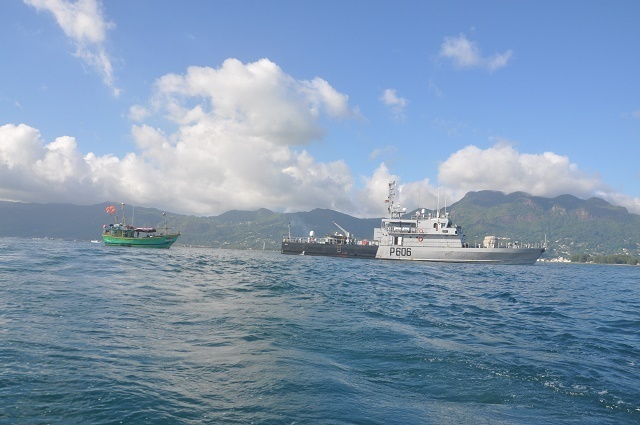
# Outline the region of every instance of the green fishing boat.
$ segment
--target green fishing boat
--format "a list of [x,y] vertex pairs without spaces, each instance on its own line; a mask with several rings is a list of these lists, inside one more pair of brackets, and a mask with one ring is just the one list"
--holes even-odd
[[[168,223],[165,221],[165,227],[159,231],[155,228],[143,227],[136,227],[126,224],[124,212],[124,204],[122,204],[122,223],[104,225],[102,234],[104,243],[107,246],[141,247],[146,248],[168,249],[180,236],[180,232],[172,233],[169,230]],[[118,217],[114,206],[110,206],[106,208],[107,213],[114,216],[117,223]]]

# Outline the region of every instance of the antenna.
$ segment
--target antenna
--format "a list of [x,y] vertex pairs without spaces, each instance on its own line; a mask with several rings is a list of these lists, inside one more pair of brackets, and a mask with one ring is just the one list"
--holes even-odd
[[434,214],[436,210],[436,198],[435,196],[432,200],[433,205],[432,206],[432,212],[430,212],[430,217],[433,211]]
[[445,186],[445,194],[444,207],[445,217],[447,213],[447,191]]

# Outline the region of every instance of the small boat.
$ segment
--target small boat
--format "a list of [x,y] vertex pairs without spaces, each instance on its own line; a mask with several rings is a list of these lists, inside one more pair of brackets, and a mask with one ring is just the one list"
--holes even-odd
[[[122,205],[122,223],[103,225],[103,230],[102,235],[105,246],[119,246],[167,249],[179,238],[181,232],[173,233],[169,232],[168,222],[165,222],[165,228],[160,233],[156,228],[144,227],[136,227],[126,224],[124,212],[124,202]],[[107,206],[106,210],[108,214],[115,216],[115,221],[119,222],[115,206]]]
[[416,261],[468,263],[504,264],[534,264],[545,251],[546,247],[542,244],[501,243],[497,236],[486,236],[481,244],[468,244],[460,226],[454,225],[446,212],[442,215],[439,210],[431,214],[425,214],[424,210],[418,211],[410,218],[403,218],[405,210],[394,204],[395,190],[395,182],[389,182],[389,197],[384,201],[388,203],[389,218],[383,218],[380,227],[374,229],[373,239],[360,241],[351,237],[349,233],[330,235],[324,238],[304,237],[300,238],[284,237],[281,250],[282,254],[298,254],[303,251],[307,255],[334,256]]

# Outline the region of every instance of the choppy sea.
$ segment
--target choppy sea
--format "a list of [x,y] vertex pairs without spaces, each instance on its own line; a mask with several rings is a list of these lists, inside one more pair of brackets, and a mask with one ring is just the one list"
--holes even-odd
[[640,267],[624,266],[549,264],[514,266],[431,264],[282,255],[278,252],[225,250],[176,246],[168,250],[116,248],[85,242],[0,238],[0,424],[623,424],[640,423]]

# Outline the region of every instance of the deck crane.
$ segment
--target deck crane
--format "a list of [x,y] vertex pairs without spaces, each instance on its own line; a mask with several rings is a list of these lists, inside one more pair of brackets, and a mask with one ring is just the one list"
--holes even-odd
[[351,234],[345,229],[334,221],[333,220],[333,224],[338,227],[338,228],[344,232],[344,236],[349,240],[351,239]]

